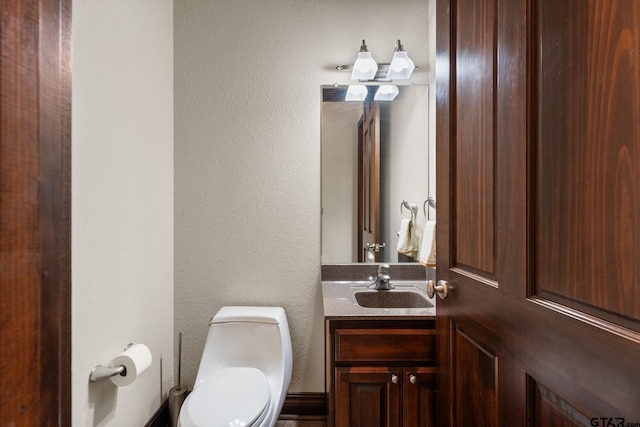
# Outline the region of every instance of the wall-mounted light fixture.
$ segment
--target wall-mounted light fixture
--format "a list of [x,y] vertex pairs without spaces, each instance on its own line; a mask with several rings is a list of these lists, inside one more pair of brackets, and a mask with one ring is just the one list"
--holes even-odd
[[362,44],[356,60],[353,66],[347,65],[339,65],[335,68],[340,71],[347,70],[352,70],[352,79],[364,82],[370,81],[377,82],[388,82],[394,79],[409,79],[413,71],[418,68],[409,57],[399,39],[397,41],[391,63],[376,63],[368,49],[365,40],[362,40]]
[[400,40],[398,40],[394,52],[392,60],[389,66],[387,77],[388,80],[397,79],[409,79],[415,67],[414,63],[409,57],[402,44]]
[[373,59],[371,54],[368,50],[364,39],[362,42],[358,56],[353,66],[352,75],[351,79],[358,80],[372,80],[375,76],[378,69],[378,66],[375,60]]

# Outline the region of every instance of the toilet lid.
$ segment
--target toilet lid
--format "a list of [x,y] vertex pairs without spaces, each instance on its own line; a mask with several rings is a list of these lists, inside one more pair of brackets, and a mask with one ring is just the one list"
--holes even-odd
[[245,367],[223,368],[197,387],[188,397],[180,413],[180,421],[183,427],[196,426],[200,427],[237,426],[250,426],[261,417],[268,407],[270,396],[269,382],[263,372],[255,368]]

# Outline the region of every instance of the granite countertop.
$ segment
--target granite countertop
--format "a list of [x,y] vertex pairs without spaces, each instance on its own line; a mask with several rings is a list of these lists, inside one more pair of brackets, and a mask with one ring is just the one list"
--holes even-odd
[[[324,317],[328,319],[352,319],[357,317],[371,319],[395,319],[424,318],[434,319],[436,314],[435,300],[428,297],[426,291],[427,273],[425,268],[417,264],[392,264],[389,272],[395,289],[388,291],[379,291],[367,288],[370,283],[369,276],[375,275],[377,264],[342,264],[338,265],[322,265],[322,289],[324,313]],[[412,308],[374,308],[364,307],[358,304],[354,296],[357,292],[376,293],[389,293],[408,292],[418,294],[430,303],[430,307]]]

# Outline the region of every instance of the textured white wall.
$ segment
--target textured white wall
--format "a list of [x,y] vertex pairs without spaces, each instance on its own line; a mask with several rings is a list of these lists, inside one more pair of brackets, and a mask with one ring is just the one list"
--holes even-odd
[[[173,84],[173,5],[171,0],[73,0],[73,46],[72,205],[72,418],[74,426],[142,426],[161,404],[161,380],[165,393],[173,384]],[[110,381],[88,384],[88,375],[95,365],[108,363],[128,342],[142,342],[149,346],[153,356],[153,363],[149,370],[129,386],[117,388]],[[163,357],[163,380],[159,367]]]
[[273,0],[268,2],[255,0],[182,0],[174,2],[175,84],[175,289],[176,331],[184,331],[183,372],[186,383],[194,382],[210,318],[223,304],[283,305],[288,315],[293,343],[294,369],[290,392],[324,391],[324,353],[320,274],[320,141],[321,84],[349,83],[349,73],[335,71],[335,65],[353,63],[363,37],[378,62],[389,62],[396,39],[400,39],[421,70],[415,81],[432,82],[434,44],[429,27],[432,23],[432,1],[422,0],[383,1],[345,0]]

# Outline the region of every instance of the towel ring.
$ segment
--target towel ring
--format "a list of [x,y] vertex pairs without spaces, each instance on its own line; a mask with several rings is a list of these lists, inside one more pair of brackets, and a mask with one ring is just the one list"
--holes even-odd
[[404,216],[404,212],[403,208],[406,208],[410,210],[410,208],[407,202],[405,201],[403,201],[400,206],[400,208],[401,216],[406,219]]
[[[410,203],[406,201],[402,201],[400,209],[401,215],[404,219],[409,219],[413,221],[415,221],[416,216],[418,207],[417,203]],[[404,214],[403,207],[410,211],[410,218],[408,218],[404,217]]]
[[423,204],[423,212],[426,219],[428,222],[430,219],[430,212],[429,207],[432,207],[435,211],[436,207],[436,204],[435,199],[429,196],[425,201]]

